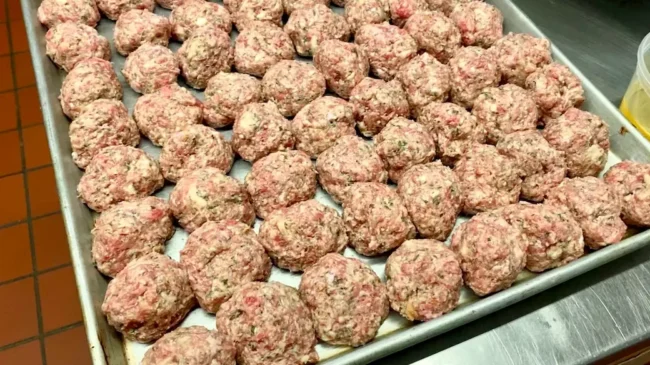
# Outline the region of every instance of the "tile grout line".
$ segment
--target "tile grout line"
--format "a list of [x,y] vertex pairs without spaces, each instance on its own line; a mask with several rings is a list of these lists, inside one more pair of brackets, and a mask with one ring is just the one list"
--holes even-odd
[[[25,169],[18,172],[11,173],[3,175],[0,175],[0,179],[17,175],[19,174],[32,172],[54,166],[50,163],[48,164],[42,165],[30,168],[25,168]],[[22,137],[22,128],[20,128],[21,130],[15,129],[17,130],[7,131],[8,132],[18,132]],[[0,134],[4,133],[5,132],[0,132]],[[30,128],[32,127],[27,127]],[[22,139],[21,142],[22,144]]]
[[[44,127],[43,124],[34,124],[27,126],[21,128],[19,129],[32,129],[36,127]],[[0,135],[3,134],[12,132],[16,132],[19,128],[17,127],[18,128],[8,129],[0,131]]]
[[47,274],[47,273],[61,269],[66,268],[71,266],[73,264],[70,262],[68,263],[62,264],[51,267],[40,271],[34,272],[11,279],[0,282],[0,286],[6,285],[9,284],[25,279],[39,275]]
[[34,336],[15,342],[2,346],[0,346],[0,352],[23,345],[30,342],[37,340],[44,342],[45,338],[59,334],[66,331],[74,329],[78,327],[82,327],[84,323],[83,321],[79,321],[74,323],[66,325],[43,334],[39,334],[38,336]]
[[[22,219],[24,220],[20,220],[0,225],[0,230],[7,228],[9,228],[22,224],[27,223],[27,219]],[[37,220],[49,217],[61,213],[61,211],[55,211],[57,212],[48,213],[35,217],[32,218],[32,220]],[[22,174],[22,170],[20,173]]]

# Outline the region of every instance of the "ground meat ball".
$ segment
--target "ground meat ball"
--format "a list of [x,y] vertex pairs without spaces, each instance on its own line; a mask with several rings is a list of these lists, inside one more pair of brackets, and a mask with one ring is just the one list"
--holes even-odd
[[121,72],[131,88],[138,93],[147,94],[152,93],[164,86],[170,85],[176,83],[177,77],[180,72],[178,59],[171,50],[163,46],[148,43],[141,46],[127,57]]
[[510,205],[504,208],[505,217],[511,224],[520,229],[527,243],[526,268],[533,272],[540,272],[565,265],[581,257],[584,253],[584,241],[580,225],[574,219],[566,207],[557,205],[541,204],[536,205],[523,203]]
[[164,145],[167,140],[172,134],[181,130],[188,126],[201,123],[203,114],[201,102],[197,99],[186,89],[175,84],[165,86],[150,94],[144,95],[138,98],[134,107],[133,115],[140,131],[156,145]]
[[271,271],[271,261],[251,227],[243,223],[232,220],[225,220],[218,222],[207,222],[200,227],[191,234],[180,254],[180,262],[187,273],[194,293],[201,307],[208,312],[216,313],[221,305],[230,298],[233,292],[238,286],[253,281],[267,281]]
[[537,130],[528,131],[514,132],[505,136],[497,145],[498,152],[504,155],[510,157],[519,170],[523,180],[522,184],[521,197],[531,201],[538,202],[543,200],[547,192],[562,182],[566,175],[566,166],[564,153],[556,150],[546,141]]
[[95,154],[105,147],[117,145],[137,146],[141,138],[136,123],[128,116],[128,111],[122,102],[112,99],[99,99],[87,105],[79,117],[70,124],[69,134],[72,151],[72,158],[76,165],[83,169],[88,165]]
[[159,338],[179,324],[196,304],[187,275],[178,263],[159,253],[151,253],[129,263],[113,280],[109,282],[101,309],[107,317],[108,323],[121,332],[126,339],[143,343],[150,342]]
[[249,27],[255,22],[266,22],[281,26],[282,24],[282,16],[284,12],[282,0],[238,0],[236,10],[232,10],[233,16],[233,21],[239,31],[244,30]]
[[134,9],[121,15],[116,22],[114,30],[114,41],[116,50],[125,57],[145,43],[151,43],[167,47],[171,33],[171,25],[168,18],[153,13],[146,10]]
[[280,364],[312,364],[318,362],[319,358],[315,350],[315,346],[317,342],[309,310],[300,299],[298,292],[293,288],[277,282],[265,283],[253,282],[244,285],[235,291],[231,300],[225,303],[217,314],[217,325],[218,331],[234,341],[237,349],[237,363],[251,365]]
[[361,27],[355,35],[355,43],[359,45],[368,57],[371,72],[378,77],[385,80],[389,80],[395,77],[399,68],[417,55],[417,45],[414,39],[404,30],[384,22],[383,24],[368,24]]
[[261,242],[276,265],[294,272],[302,271],[314,264],[322,257],[329,253],[342,252],[347,245],[348,240],[344,225],[342,220],[333,208],[327,207],[312,199],[285,208],[281,208],[271,213],[262,224],[259,233]]
[[99,58],[90,58],[78,62],[75,66],[68,74],[63,81],[59,97],[63,112],[71,119],[75,119],[81,112],[85,106],[98,99],[112,99],[121,100],[123,95],[122,87],[116,75],[110,62]]
[[100,19],[99,11],[94,0],[43,0],[39,6],[37,12],[37,17],[40,23],[49,28],[65,22],[70,22],[87,25],[92,27],[96,26]]
[[390,21],[390,8],[387,0],[346,0],[345,9],[345,16],[347,21],[351,28],[353,34],[366,24],[378,24]]
[[313,101],[304,107],[295,117],[290,124],[291,131],[296,139],[296,148],[314,158],[333,145],[341,137],[345,135],[356,135],[355,126],[354,114],[352,105],[344,100],[330,96],[324,96]]
[[616,193],[615,189],[596,177],[590,176],[565,180],[557,187],[547,194],[546,203],[562,205],[567,207],[575,219],[580,225],[583,231],[585,243],[592,249],[598,249],[611,244],[619,242],[623,237],[626,231],[626,224],[621,220],[622,202],[620,196]]
[[397,192],[401,197],[412,221],[422,237],[430,238],[444,241],[450,234],[461,211],[463,201],[459,181],[457,177],[450,168],[443,166],[440,162],[428,163],[430,164],[416,166],[408,170],[399,182]]
[[417,119],[418,123],[422,124],[429,130],[433,137],[437,147],[437,154],[445,165],[452,166],[470,149],[473,144],[477,143],[481,144],[486,142],[486,131],[484,126],[478,123],[477,119],[462,107],[452,103],[437,103],[433,102],[422,109]]
[[329,7],[330,3],[330,0],[282,0],[284,11],[287,15],[291,15],[293,11],[305,8],[309,8],[318,4],[321,4]]
[[332,39],[324,41],[314,55],[313,61],[315,66],[324,76],[329,90],[344,98],[349,98],[353,88],[367,76],[369,71],[369,64],[367,58],[359,46],[354,44]]
[[385,253],[401,245],[404,241],[415,237],[416,231],[402,200],[396,192],[385,184],[374,182],[356,183],[347,190],[343,202],[343,217],[351,246],[359,253],[366,256],[373,256]]
[[341,201],[347,187],[357,182],[373,182],[386,183],[388,175],[385,166],[380,156],[376,153],[375,149],[372,145],[368,144],[361,138],[357,136],[343,136],[337,140],[334,145],[319,155],[316,164],[318,179],[321,185],[332,197],[336,201]]
[[187,232],[191,233],[207,221],[219,221],[228,219],[237,220],[249,225],[253,224],[255,217],[254,210],[247,192],[243,184],[214,168],[209,167],[192,171],[179,180],[170,195],[170,205],[174,215],[180,224]]
[[296,48],[298,54],[304,56],[310,56],[314,54],[324,41],[332,39],[347,41],[350,35],[350,30],[348,24],[342,16],[335,13],[325,5],[319,4],[312,7],[300,9],[293,12],[285,26],[285,30],[292,40]]
[[413,38],[416,42],[419,49],[427,52],[443,63],[447,63],[450,59],[460,47],[461,39],[460,32],[454,23],[440,12],[419,11],[408,19],[404,28]]
[[240,72],[256,76],[262,77],[270,67],[282,60],[293,60],[295,56],[295,52],[293,44],[288,34],[284,32],[281,28],[272,24],[258,22],[253,25],[239,34],[235,41],[234,56],[234,64],[236,69]]
[[261,82],[253,76],[238,73],[220,72],[209,80],[205,89],[204,120],[210,126],[216,128],[220,128],[228,126],[232,124],[245,105],[252,103],[257,103],[262,101],[261,87]]
[[92,209],[99,212],[103,211],[122,201],[129,201],[150,195],[163,186],[164,180],[157,163],[142,150],[128,146],[111,146],[104,148],[95,154],[81,179],[77,188],[80,200],[86,204]]
[[299,151],[280,151],[271,154],[256,161],[253,165],[245,180],[247,190],[251,197],[257,215],[265,220],[271,212],[314,197],[317,187],[316,174],[309,156]]
[[550,46],[550,42],[546,39],[534,37],[528,34],[518,33],[509,33],[494,44],[493,48],[496,54],[499,69],[502,74],[503,81],[509,83],[524,87],[527,77],[531,74],[552,61]]
[[225,174],[229,172],[232,166],[234,158],[230,143],[218,132],[208,127],[201,125],[193,125],[171,135],[163,147],[159,160],[163,175],[167,180],[175,182],[192,171],[207,167],[215,168]]
[[172,27],[172,34],[176,40],[183,41],[191,37],[199,29],[213,28],[222,30],[228,34],[232,29],[232,22],[230,14],[225,8],[216,3],[200,0],[188,0],[173,10],[170,16],[170,20]]
[[459,256],[464,281],[474,293],[480,296],[485,296],[510,287],[525,266],[527,245],[523,239],[521,231],[508,223],[501,209],[478,214],[466,222],[462,223],[452,236],[451,249]]
[[436,152],[435,143],[428,131],[424,126],[402,117],[397,117],[390,121],[386,127],[376,136],[374,140],[377,152],[384,161],[387,166],[389,178],[394,182],[398,182],[403,174],[413,166],[429,162],[434,159]]
[[93,237],[92,244],[92,258],[99,271],[105,275],[114,277],[131,261],[152,252],[163,254],[165,243],[174,233],[171,209],[165,200],[154,197],[146,197],[146,198],[122,202],[103,212],[95,222],[92,232]]
[[235,152],[245,160],[252,162],[273,152],[293,149],[295,142],[294,138],[291,133],[289,121],[282,116],[274,103],[252,103],[245,106],[242,111],[238,116],[233,126],[232,145]]
[[378,134],[386,125],[391,120],[397,117],[409,117],[410,111],[406,94],[397,80],[385,81],[366,77],[353,89],[350,98],[350,102],[354,109],[354,114],[358,124],[359,131],[366,136],[372,136]]
[[141,365],[178,364],[186,363],[191,364],[235,365],[235,361],[236,351],[234,345],[228,338],[206,328],[201,326],[190,326],[192,327],[179,328],[165,335],[160,339],[146,352],[142,361]]
[[107,39],[99,34],[95,29],[87,25],[67,22],[59,24],[49,29],[45,36],[46,46],[46,52],[52,61],[68,73],[73,68],[76,63],[82,60],[94,57],[109,60],[111,55],[110,47]]
[[312,65],[307,63],[291,60],[283,60],[271,67],[264,76],[262,82],[262,94],[265,99],[276,104],[281,114],[285,116],[294,116],[301,109],[310,102],[323,95],[326,89],[326,83],[322,74]]
[[194,32],[193,36],[187,39],[179,49],[177,53],[180,65],[182,75],[188,85],[196,89],[205,89],[209,79],[220,72],[229,72],[231,68],[233,60],[233,49],[230,43],[230,36],[225,32],[215,28],[205,28]]
[[453,102],[467,108],[471,108],[475,100],[484,88],[491,87],[497,87],[501,78],[494,53],[482,49],[478,47],[463,47],[457,51],[455,55],[450,59],[449,64],[451,68],[451,98]]
[[396,76],[401,83],[406,93],[408,101],[412,110],[417,115],[422,108],[432,102],[442,102],[448,100],[451,84],[450,77],[450,70],[448,66],[441,63],[428,53],[424,53],[417,56],[400,68]]
[[395,252],[390,255],[386,263],[387,286],[391,307],[401,315],[411,321],[427,321],[438,317],[454,309],[458,304],[461,289],[463,282],[459,259],[456,254],[439,241],[433,240],[407,240]]
[[544,137],[555,150],[565,152],[568,174],[571,177],[597,176],[604,167],[608,159],[609,143],[609,130],[607,124],[599,117],[591,113],[577,109],[571,108],[559,118],[550,121],[542,133]]
[[339,254],[332,253],[323,257],[313,266],[307,269],[301,279],[299,290],[302,299],[310,310],[315,326],[317,337],[328,344],[357,347],[369,342],[375,337],[380,326],[388,315],[389,305],[386,289],[375,272],[368,266],[358,259],[345,257]]
[[392,23],[402,28],[409,18],[417,12],[429,10],[429,6],[426,0],[387,0],[389,4],[390,11]]
[[484,125],[487,131],[487,142],[495,144],[507,134],[519,131],[532,130],[536,130],[539,117],[538,110],[534,99],[531,93],[515,85],[509,84],[498,87],[491,87],[483,89],[478,95],[474,102],[472,113],[480,123]]
[[548,118],[556,118],[572,107],[580,107],[584,100],[584,91],[580,81],[566,66],[555,63],[552,63],[534,72],[527,77],[525,84],[526,88],[533,92],[538,106],[542,114]]
[[520,196],[522,180],[519,175],[519,170],[514,161],[510,158],[499,154],[495,146],[475,144],[467,152],[455,165],[454,170],[459,179],[464,202],[462,211],[467,214],[475,214],[504,206],[517,202]]
[[473,1],[484,1],[482,0],[428,0],[429,5],[431,9],[442,12],[446,15],[449,15],[455,7],[459,4],[466,4]]
[[153,12],[155,5],[155,0],[97,0],[97,5],[100,11],[109,19],[116,21],[120,16],[122,14],[134,9],[144,10]]
[[622,210],[622,218],[627,224],[637,226],[650,226],[650,165],[632,161],[623,161],[611,167],[605,175],[603,180],[616,191],[623,203]]
[[503,16],[498,8],[492,5],[478,1],[473,1],[456,6],[449,16],[459,29],[461,34],[461,41],[464,46],[476,46],[488,48],[503,36]]

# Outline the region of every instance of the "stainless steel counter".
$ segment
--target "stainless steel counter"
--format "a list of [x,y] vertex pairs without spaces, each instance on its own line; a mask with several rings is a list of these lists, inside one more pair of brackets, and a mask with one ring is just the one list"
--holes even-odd
[[[650,249],[644,249],[487,317],[377,362],[382,365],[419,364],[454,365],[480,364],[485,365],[580,364],[591,363],[650,337]],[[642,0],[513,0],[613,103],[618,106],[636,66],[636,47],[650,30],[650,1]]]

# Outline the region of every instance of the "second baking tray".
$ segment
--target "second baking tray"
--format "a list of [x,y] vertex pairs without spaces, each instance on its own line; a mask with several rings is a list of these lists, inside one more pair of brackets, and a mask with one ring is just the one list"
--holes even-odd
[[[77,198],[76,187],[82,173],[71,160],[68,133],[69,123],[61,111],[57,97],[65,73],[57,69],[45,54],[44,37],[46,31],[38,22],[35,16],[40,0],[21,0],[47,133],[78,287],[93,362],[97,365],[114,365],[137,364],[147,347],[140,344],[122,342],[122,337],[108,325],[100,309],[108,280],[93,267],[90,254],[91,232],[94,216]],[[357,349],[318,345],[318,353],[325,364],[364,364],[418,343],[508,306],[647,245],[650,243],[650,231],[628,231],[627,238],[620,243],[590,254],[566,266],[539,275],[523,272],[513,287],[502,292],[480,299],[464,288],[458,309],[435,320],[413,325],[393,312],[381,328],[379,335],[373,342]],[[650,162],[650,144],[620,114],[606,98],[554,46],[553,55],[555,60],[568,66],[582,81],[585,91],[586,101],[583,108],[602,117],[610,127],[611,150],[607,167],[623,159]],[[544,37],[537,27],[509,0],[487,0],[503,12],[505,32],[519,32]],[[114,52],[112,60],[124,87],[124,102],[131,111],[138,95],[125,84],[120,72],[125,59]],[[200,324],[214,329],[214,317],[196,308],[182,325]],[[185,231],[177,229],[165,252],[176,259],[186,237]],[[299,284],[300,276],[275,268],[270,279],[294,286]],[[238,160],[230,174],[241,181],[251,167],[248,163]],[[367,263],[383,278],[383,268],[386,257],[372,258],[360,258]],[[103,19],[96,29],[112,42],[113,22]],[[159,151],[144,139],[140,147],[156,157]],[[317,198],[326,204],[334,205],[320,189]],[[170,193],[170,185],[156,195],[166,197]],[[347,249],[346,256],[357,256],[351,249]],[[170,47],[175,50],[179,47],[175,44]],[[224,134],[229,138],[230,132]]]

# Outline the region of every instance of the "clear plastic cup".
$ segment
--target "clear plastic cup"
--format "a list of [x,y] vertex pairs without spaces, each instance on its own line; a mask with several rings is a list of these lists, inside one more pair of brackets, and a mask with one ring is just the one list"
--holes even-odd
[[650,33],[642,40],[637,53],[637,65],[635,73],[624,96],[619,109],[622,113],[646,138],[650,140]]

